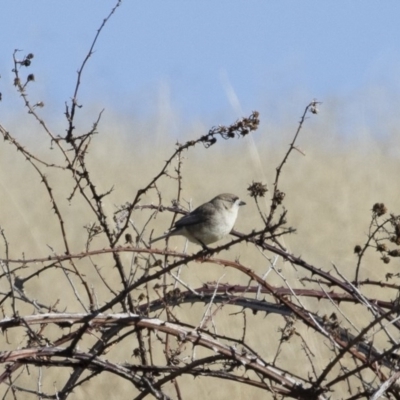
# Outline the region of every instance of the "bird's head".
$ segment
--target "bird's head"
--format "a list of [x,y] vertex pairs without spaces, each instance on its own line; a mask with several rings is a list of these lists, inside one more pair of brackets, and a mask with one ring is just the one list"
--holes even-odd
[[227,210],[232,211],[237,213],[240,206],[242,206],[246,204],[246,203],[242,201],[239,197],[233,194],[228,193],[224,193],[215,197],[211,202],[215,204],[217,207],[221,207]]

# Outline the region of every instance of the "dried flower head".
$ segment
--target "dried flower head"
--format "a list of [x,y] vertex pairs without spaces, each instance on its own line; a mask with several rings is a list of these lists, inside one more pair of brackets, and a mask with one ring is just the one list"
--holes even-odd
[[397,244],[395,245],[400,245],[400,237],[396,235],[397,236],[391,236],[390,239],[391,242]]
[[387,256],[385,256],[381,258],[384,263],[386,264],[390,263],[390,258]]
[[400,222],[396,222],[398,223],[394,223],[394,228],[396,236],[398,236],[399,238],[400,234]]
[[385,244],[381,243],[377,245],[377,251],[382,252],[388,251],[387,250],[387,246]]
[[276,190],[274,198],[274,200],[277,204],[281,204],[283,201],[285,197],[285,193],[280,191],[281,190]]
[[387,211],[387,210],[386,206],[382,203],[375,203],[372,209],[373,213],[374,213],[378,216],[380,216],[384,215]]
[[394,257],[400,257],[400,249],[395,249],[388,252],[388,254],[389,256]]
[[125,236],[125,240],[126,242],[124,243],[132,244],[133,242],[132,235],[130,233],[126,233]]
[[135,348],[132,353],[135,358],[139,358],[140,356],[140,350],[139,348]]
[[264,197],[265,194],[268,190],[266,185],[260,182],[254,182],[253,180],[252,184],[246,189],[250,192],[250,196],[255,198],[260,197]]

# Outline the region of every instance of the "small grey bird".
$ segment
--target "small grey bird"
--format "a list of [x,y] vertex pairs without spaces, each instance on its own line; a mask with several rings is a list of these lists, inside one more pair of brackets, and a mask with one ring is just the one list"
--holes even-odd
[[175,223],[173,228],[161,236],[151,240],[152,243],[170,236],[181,235],[185,237],[191,242],[199,244],[206,249],[208,245],[221,239],[230,233],[235,223],[238,213],[239,207],[246,204],[235,195],[226,193],[217,196],[210,201],[201,205],[191,212],[180,219]]

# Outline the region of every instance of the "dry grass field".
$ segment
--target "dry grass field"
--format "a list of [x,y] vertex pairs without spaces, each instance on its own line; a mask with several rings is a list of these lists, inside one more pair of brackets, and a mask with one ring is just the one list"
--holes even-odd
[[[290,251],[317,267],[332,271],[332,263],[349,279],[354,279],[356,260],[354,246],[365,242],[373,204],[382,201],[392,213],[400,213],[399,179],[400,163],[398,120],[381,106],[364,118],[359,115],[371,109],[365,106],[362,112],[353,104],[351,109],[333,99],[322,103],[319,115],[310,115],[301,132],[297,145],[301,152],[293,152],[284,168],[280,187],[286,194],[284,205],[288,211],[286,224],[296,229],[296,233],[284,237],[283,242]],[[260,227],[260,220],[253,200],[246,190],[252,181],[263,181],[271,191],[276,167],[282,159],[296,131],[298,120],[306,104],[297,104],[289,109],[282,107],[278,116],[269,114],[269,108],[259,109],[261,122],[259,130],[244,139],[219,142],[207,150],[201,144],[184,153],[182,169],[182,205],[195,207],[222,192],[231,192],[240,196],[248,204],[241,209],[236,225],[238,231],[247,232]],[[172,113],[162,113],[146,121],[139,121],[107,111],[91,144],[88,159],[93,181],[103,191],[115,188],[103,203],[104,209],[111,219],[117,207],[132,200],[137,190],[145,185],[161,168],[174,149],[175,143],[197,138],[212,128],[201,122],[188,126]],[[37,258],[64,252],[60,229],[44,186],[28,162],[8,143],[2,142],[0,148],[0,186],[1,194],[0,225],[8,240],[10,258]],[[95,221],[91,211],[77,194],[70,203],[67,198],[74,189],[71,173],[44,168],[62,213],[72,253],[85,251],[87,232],[84,226]],[[69,312],[83,312],[63,273],[55,269],[30,281],[24,290],[38,302],[48,304]],[[193,378],[189,375],[180,379],[183,398],[210,399],[270,398],[265,392],[243,385],[211,378]],[[274,358],[280,335],[277,328],[282,325],[282,317],[277,315],[260,316],[247,311],[247,340],[268,362]],[[181,278],[195,289],[208,282],[217,282],[246,285],[249,279],[235,270],[208,263],[192,263],[181,269]],[[58,162],[62,159],[56,149],[50,150],[49,140],[34,121],[9,117],[7,128],[23,145],[44,158]],[[95,262],[100,266],[103,276],[116,291],[121,290],[119,274],[112,267],[111,256],[102,255],[76,262],[102,306],[111,296],[92,266]],[[106,373],[103,378],[83,385],[71,395],[71,399],[119,399],[134,398],[134,387]],[[217,256],[232,260],[238,259],[261,276],[268,270],[268,261],[251,247],[243,243]],[[371,251],[367,256],[360,279],[384,280],[387,272],[399,272],[399,258],[386,265]],[[298,365],[297,374],[306,376],[308,363],[298,337],[282,346],[280,365]],[[214,322],[219,334],[241,335],[243,318],[233,306],[227,306],[222,313],[216,313]],[[205,308],[204,304],[178,306],[174,311],[180,319],[196,326],[202,319]],[[330,355],[327,342],[310,337],[308,341],[316,368],[322,368]],[[122,362],[134,362],[133,351],[135,344],[127,341],[111,349],[104,359]],[[311,275],[278,259],[277,263],[282,274],[294,288],[302,288],[299,278]],[[50,393],[60,388],[71,370],[65,368],[56,376],[43,370],[42,389]],[[166,230],[171,222],[172,214],[163,212],[150,222],[145,232],[145,240]],[[177,180],[163,178],[159,187],[164,205],[168,206],[177,196]],[[303,303],[319,314],[332,313],[331,303],[304,298]],[[12,337],[2,336],[2,349],[13,348],[27,339],[15,330]],[[344,313],[349,312],[354,323],[362,327],[367,311],[361,310],[355,315],[353,306],[340,305]],[[365,288],[365,294],[391,301],[396,295],[395,291]],[[36,388],[37,371],[33,366],[30,374],[22,374],[20,385]],[[133,220],[138,227],[142,226],[150,215],[150,210],[133,212]],[[266,279],[272,285],[285,286],[285,281],[272,271]],[[169,243],[171,248],[182,251],[186,242],[180,238],[172,238]],[[21,315],[29,315],[35,312],[31,304],[19,304]],[[23,278],[40,266],[32,263],[17,274]],[[99,236],[90,244],[91,249],[101,249],[107,245]],[[343,387],[331,395],[333,399],[347,398],[347,388]],[[141,204],[157,203],[156,194],[143,196]],[[299,322],[295,329],[304,337],[308,337],[309,330]],[[90,126],[95,114],[82,120],[82,126]],[[268,211],[270,190],[261,205]],[[133,256],[129,253],[122,256],[128,267]],[[156,359],[163,360],[161,349],[154,349]],[[233,120],[215,120],[214,124],[231,124]],[[188,253],[200,250],[193,244],[188,244]],[[2,280],[1,292],[7,292],[6,280]],[[176,399],[172,385],[166,392]],[[11,315],[6,306],[2,311],[4,316]],[[164,242],[158,242],[153,247],[164,247]],[[375,343],[378,348],[384,348],[386,343]],[[6,387],[0,387],[0,395],[4,395]],[[54,126],[63,127],[61,118]],[[2,258],[6,248],[1,243]],[[9,393],[3,398],[12,399],[13,395]],[[37,397],[24,394],[26,399]],[[355,123],[349,123],[353,114]]]

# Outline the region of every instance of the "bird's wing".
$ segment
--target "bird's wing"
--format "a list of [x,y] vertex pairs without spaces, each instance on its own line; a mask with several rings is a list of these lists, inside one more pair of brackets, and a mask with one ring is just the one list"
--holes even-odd
[[214,207],[211,203],[206,203],[199,207],[194,210],[177,221],[174,226],[175,228],[179,228],[200,223],[209,220],[214,211]]

